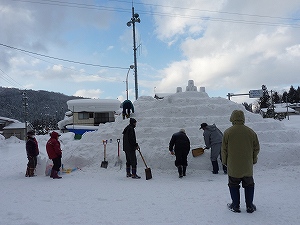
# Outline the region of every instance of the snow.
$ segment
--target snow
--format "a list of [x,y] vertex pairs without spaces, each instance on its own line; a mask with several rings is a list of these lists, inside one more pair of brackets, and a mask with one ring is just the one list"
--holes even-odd
[[14,122],[8,125],[3,128],[4,130],[9,129],[24,129],[25,125],[25,123],[18,122]]
[[68,109],[72,111],[73,112],[100,112],[117,111],[120,107],[121,102],[119,100],[113,99],[75,99],[67,101]]
[[[62,173],[63,178],[58,180],[51,179],[44,174],[47,161],[45,146],[49,135],[37,135],[40,149],[39,163],[36,171],[38,176],[31,178],[24,177],[27,161],[25,150],[25,142],[13,137],[6,140],[0,135],[0,182],[0,225],[12,225],[89,224],[191,224],[271,224],[298,224],[300,220],[298,209],[300,205],[299,179],[300,171],[300,116],[295,115],[281,121],[270,119],[264,119],[259,115],[245,111],[246,124],[257,132],[261,146],[258,162],[254,167],[254,177],[256,185],[254,202],[258,210],[252,214],[246,213],[243,192],[241,188],[241,205],[242,213],[238,214],[229,211],[226,206],[230,199],[227,183],[227,176],[221,173],[215,175],[211,174],[210,150],[206,150],[204,154],[194,159],[190,153],[186,177],[179,180],[173,158],[168,151],[168,144],[172,134],[181,128],[185,129],[193,147],[204,146],[202,132],[199,128],[201,123],[216,124],[222,131],[231,126],[229,119],[231,112],[235,109],[244,110],[242,106],[223,98],[210,98],[206,93],[196,92],[183,92],[168,96],[161,100],[157,100],[151,97],[143,96],[134,102],[135,112],[132,116],[137,119],[136,135],[144,157],[152,172],[153,178],[145,181],[144,165],[138,153],[138,173],[143,178],[136,180],[125,177],[125,156],[121,149],[122,168],[114,165],[117,160],[117,138],[122,139],[122,132],[129,121],[119,116],[114,123],[101,124],[97,131],[85,133],[81,140],[74,140],[74,133],[65,133],[60,136],[63,152],[63,159],[64,168],[80,168],[68,174]],[[107,153],[108,169],[99,166],[103,160],[103,140],[108,140]]]

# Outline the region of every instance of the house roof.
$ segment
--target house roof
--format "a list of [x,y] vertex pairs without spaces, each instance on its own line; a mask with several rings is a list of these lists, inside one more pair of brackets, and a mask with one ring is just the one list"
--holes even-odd
[[11,122],[15,123],[20,122],[20,121],[13,119],[5,117],[0,117],[0,124],[3,123],[7,122]]
[[4,130],[13,129],[20,129],[24,128],[25,130],[25,123],[17,122],[13,123],[12,123],[8,125],[3,128]]
[[[3,130],[7,130],[18,129],[25,129],[25,123],[19,122],[20,121],[13,123],[12,123],[4,127]],[[33,129],[33,127],[31,123],[27,123],[27,128],[32,129]]]
[[72,111],[73,112],[106,112],[117,111],[120,107],[121,103],[119,100],[113,99],[73,99],[75,100],[71,100],[67,101],[68,109]]

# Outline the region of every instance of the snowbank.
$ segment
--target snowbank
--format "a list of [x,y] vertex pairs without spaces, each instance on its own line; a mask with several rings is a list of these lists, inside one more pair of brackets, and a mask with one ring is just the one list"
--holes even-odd
[[[204,146],[204,141],[202,135],[203,131],[199,129],[201,123],[215,124],[223,131],[231,126],[229,119],[233,110],[237,109],[245,111],[246,124],[257,132],[261,146],[261,151],[259,157],[261,167],[273,168],[279,165],[299,165],[299,154],[297,150],[299,146],[299,130],[288,129],[279,121],[271,119],[263,119],[260,115],[251,113],[245,110],[243,106],[219,97],[215,98],[211,98],[204,92],[182,92],[168,96],[161,100],[157,100],[148,96],[143,96],[134,102],[135,112],[132,116],[137,120],[136,134],[138,143],[145,158],[150,167],[156,169],[174,169],[173,158],[169,155],[168,146],[172,134],[182,128],[186,130],[187,134],[191,141],[192,148]],[[108,140],[107,149],[107,158],[108,162],[115,162],[117,155],[117,138],[121,139],[121,151],[122,149],[122,132],[129,122],[128,118],[124,120],[119,115],[114,123],[108,123],[99,125],[99,131],[85,133],[80,141],[69,141],[64,146],[64,163],[68,164],[72,167],[77,166],[90,166],[94,164],[99,164],[103,159],[103,147],[102,140]],[[203,156],[198,158],[193,158],[190,154],[189,159],[190,168],[205,170],[210,167],[210,150],[207,150]],[[269,159],[271,153],[276,156],[271,163]],[[143,167],[143,161],[138,161],[139,166]],[[121,153],[121,159],[125,161],[124,154]],[[110,167],[115,163],[109,163]]]

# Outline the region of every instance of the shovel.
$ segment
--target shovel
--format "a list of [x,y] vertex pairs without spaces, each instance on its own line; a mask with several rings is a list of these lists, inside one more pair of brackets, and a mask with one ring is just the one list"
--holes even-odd
[[148,167],[142,154],[139,148],[138,149],[138,150],[144,163],[146,167],[145,171],[146,179],[147,180],[151,179],[152,177],[151,169],[149,168]]
[[192,149],[192,153],[193,157],[196,157],[202,155],[204,152],[204,148],[200,147],[198,148]]
[[104,150],[104,161],[102,161],[101,166],[103,168],[107,168],[108,164],[108,161],[106,161],[106,148],[107,140],[103,140]]
[[118,147],[118,159],[115,164],[115,166],[120,166],[120,171],[122,168],[122,160],[120,158],[120,139],[117,139]]

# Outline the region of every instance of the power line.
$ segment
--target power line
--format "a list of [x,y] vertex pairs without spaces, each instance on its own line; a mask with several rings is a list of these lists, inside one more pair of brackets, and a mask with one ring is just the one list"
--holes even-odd
[[[18,86],[25,88],[23,86],[11,77],[0,68],[0,71],[4,74],[3,77],[0,73],[0,77],[4,78],[2,79],[9,83],[13,85],[13,83],[11,81],[15,82],[15,84],[20,85]],[[6,77],[4,76],[5,74],[6,76]],[[6,78],[7,76],[9,78]]]
[[[77,72],[81,74],[83,73],[89,75],[94,75],[94,74],[83,71],[81,71],[71,68],[61,65],[60,65],[62,68]],[[53,63],[46,60],[33,55],[28,54],[26,53],[22,53],[30,57],[32,57],[36,59],[40,60],[53,65],[54,67],[55,63],[54,65]],[[119,79],[113,80],[115,79],[104,77],[105,76],[95,75],[103,79],[110,81],[117,81],[121,82],[121,80]]]
[[89,66],[99,67],[113,69],[122,69],[126,70],[129,68],[123,67],[111,66],[107,66],[103,65],[95,64],[88,63],[76,61],[65,59],[55,57],[42,54],[29,51],[10,46],[0,43],[1,46],[16,50],[27,53],[37,55],[43,57],[49,58],[57,60],[71,63],[84,65]]
[[[194,8],[180,7],[157,4],[141,3],[139,2],[135,5],[144,5],[152,7],[158,7],[174,9],[186,10],[190,10],[196,12],[219,13],[219,14],[228,15],[244,16],[261,18],[268,19],[273,19],[290,21],[292,22],[279,23],[281,22],[270,22],[266,21],[266,22],[254,20],[229,19],[223,18],[217,18],[205,16],[206,17],[200,16],[184,15],[179,13],[175,14],[174,13],[152,12],[154,11],[139,10],[139,12],[150,15],[154,15],[170,17],[178,17],[194,19],[198,19],[214,21],[223,22],[238,23],[258,25],[273,26],[277,26],[279,25],[284,26],[288,26],[294,28],[300,28],[300,25],[293,24],[292,21],[296,22],[300,21],[300,18],[279,17],[263,15],[250,14],[246,14],[233,12],[219,11],[200,9]],[[99,10],[110,11],[125,12],[127,13],[131,11],[127,9],[111,7],[100,5],[95,5],[79,3],[72,3],[53,0],[49,0],[41,2],[42,1],[24,0],[12,0],[15,1],[26,2],[38,4],[63,6],[68,7],[81,8]],[[109,0],[112,1],[125,3],[132,4],[132,1],[118,0]]]

